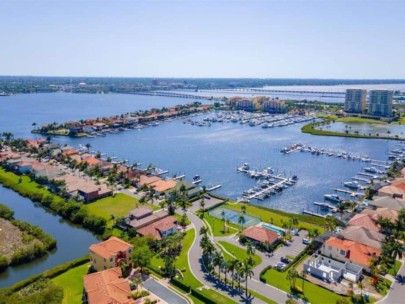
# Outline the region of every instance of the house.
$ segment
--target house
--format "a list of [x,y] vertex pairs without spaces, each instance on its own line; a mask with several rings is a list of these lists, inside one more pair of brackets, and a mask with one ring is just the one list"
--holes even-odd
[[136,182],[135,180],[135,185],[137,188],[141,188],[146,185],[146,186],[150,186],[149,185],[162,180],[160,177],[153,175],[150,176],[142,174],[142,176],[141,174]]
[[173,216],[168,216],[166,217],[161,219],[149,225],[143,227],[137,230],[137,233],[143,236],[149,235],[151,236],[156,240],[160,240],[163,238],[171,235],[178,231],[177,224],[177,219]]
[[392,210],[399,211],[404,208],[405,208],[405,201],[401,199],[388,197],[389,196],[385,196],[381,197],[376,197],[372,200],[368,202],[368,205],[373,207],[376,208],[387,208]]
[[396,223],[395,222],[398,218],[398,212],[394,210],[386,208],[377,208],[376,210],[372,210],[368,209],[363,210],[362,213],[369,214],[373,220],[377,221],[378,219],[385,218],[389,219],[392,223]]
[[275,231],[259,226],[251,226],[242,231],[242,235],[243,235],[247,238],[255,245],[259,245],[259,244],[267,246],[269,246],[276,242],[279,238],[279,233],[278,235]]
[[181,180],[182,181],[178,181],[176,186],[175,189],[176,191],[180,192],[180,190],[184,184],[186,190],[186,194],[187,198],[191,198],[199,195],[203,191],[199,187],[192,183]]
[[131,254],[133,249],[132,245],[116,237],[111,237],[107,240],[96,244],[94,244],[89,247],[90,251],[90,257],[91,265],[95,270],[99,271],[112,268],[119,266],[124,262],[129,264],[131,261]]
[[370,271],[369,267],[370,263],[373,258],[377,258],[380,254],[380,250],[372,248],[362,244],[350,240],[346,240],[340,237],[336,237],[332,236],[327,240],[321,248],[321,254],[327,257],[343,262],[350,262],[362,267],[366,271]]
[[88,164],[90,166],[98,166],[101,162],[102,161],[98,159],[93,157],[89,157],[85,159],[84,162]]
[[385,238],[385,235],[377,231],[372,230],[359,226],[349,226],[348,228],[342,231],[342,235],[345,239],[353,241],[367,246],[376,249],[381,250],[383,242]]
[[79,151],[73,148],[69,148],[64,150],[63,150],[62,154],[65,156],[69,157],[73,155],[79,154]]
[[151,187],[158,193],[160,193],[165,192],[172,189],[176,187],[177,183],[176,181],[172,180],[165,180],[161,179],[161,180],[149,184],[149,187]]
[[404,193],[405,195],[405,182],[403,181],[395,181],[388,185],[383,187],[378,190],[378,196],[388,196],[394,198],[405,198]]
[[124,279],[122,276],[122,271],[120,267],[116,267],[110,269],[86,275],[83,277],[84,285],[84,299],[83,303],[94,304],[133,304],[137,303],[132,297],[129,281]]
[[[143,227],[147,226],[164,218],[168,216],[168,212],[164,210],[160,210],[155,212],[152,212],[146,208],[150,208],[146,206],[144,206],[135,209],[131,211],[130,212],[128,219],[128,226],[136,229],[137,230]],[[143,208],[141,210],[137,210],[141,208]]]
[[16,168],[20,174],[24,174],[29,172],[32,171],[32,162],[23,161],[16,163]]
[[378,226],[376,225],[374,221],[369,214],[361,213],[362,214],[357,214],[352,218],[350,220],[347,224],[349,226],[359,226],[367,229],[370,230],[378,232],[380,230]]
[[361,278],[362,272],[362,267],[352,263],[348,262],[340,262],[330,258],[320,255],[314,254],[308,259],[304,262],[303,267],[304,271],[317,278],[331,283],[338,282],[343,278],[353,282],[357,282]]

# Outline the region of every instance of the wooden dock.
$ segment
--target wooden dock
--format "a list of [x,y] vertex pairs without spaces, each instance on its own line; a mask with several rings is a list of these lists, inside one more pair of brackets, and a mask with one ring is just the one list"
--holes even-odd
[[365,182],[368,184],[372,182],[368,179],[363,178],[355,176],[356,177],[352,177],[353,180]]
[[358,176],[359,175],[370,177],[374,179],[378,178],[378,175],[373,174],[364,172],[358,172]]
[[223,185],[217,184],[219,185],[215,185],[209,188],[207,188],[207,191],[212,191],[217,189],[221,187]]
[[308,215],[316,216],[317,217],[326,218],[326,215],[324,215],[310,211],[306,210],[303,210],[302,213]]
[[336,192],[340,192],[343,193],[348,194],[352,197],[356,197],[364,195],[363,193],[352,191],[340,188],[336,188],[334,189]]
[[336,206],[334,206],[330,204],[322,202],[314,202],[314,206],[315,205],[322,207],[325,207],[329,209],[337,211],[335,210],[337,210]]

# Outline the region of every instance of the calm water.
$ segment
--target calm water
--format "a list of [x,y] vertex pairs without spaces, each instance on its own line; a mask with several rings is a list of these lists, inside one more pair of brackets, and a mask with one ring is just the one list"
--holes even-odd
[[[253,203],[294,212],[300,212],[304,209],[317,210],[312,203],[323,199],[324,194],[333,193],[333,189],[348,180],[364,167],[364,163],[313,155],[307,153],[279,154],[281,148],[292,143],[302,143],[326,149],[344,150],[358,154],[366,154],[375,159],[386,160],[388,149],[393,149],[396,145],[395,141],[313,136],[299,132],[302,125],[294,125],[280,128],[266,129],[231,123],[214,124],[210,127],[200,127],[183,124],[181,119],[158,126],[112,134],[105,137],[73,139],[66,137],[58,137],[53,140],[76,146],[90,143],[93,150],[98,150],[131,162],[141,162],[145,168],[150,162],[161,168],[170,170],[169,174],[185,174],[190,181],[195,174],[200,175],[205,185],[222,184],[216,193],[236,199],[243,191],[255,186],[255,181],[240,173],[236,173],[236,168],[245,162],[249,162],[253,168],[264,168],[270,166],[280,173],[299,176],[299,182],[282,193],[264,201],[253,201]],[[0,132],[12,130],[17,136],[31,137],[32,122],[42,123],[55,121],[59,122],[96,116],[118,114],[141,109],[166,106],[189,102],[191,100],[156,97],[121,95],[80,95],[59,93],[53,94],[19,95],[0,99]],[[41,226],[58,240],[59,248],[54,254],[38,262],[8,271],[8,277],[0,277],[0,286],[5,286],[55,265],[83,255],[95,240],[94,236],[84,230],[66,224],[58,217],[48,213],[43,208],[37,208],[29,201],[8,190],[0,189],[0,200],[16,210],[16,217]]]
[[22,197],[13,191],[0,186],[0,202],[8,206],[14,210],[16,219],[25,221],[41,227],[46,232],[54,237],[57,241],[57,249],[49,255],[35,261],[31,263],[9,268],[4,272],[0,273],[0,288],[8,286],[28,277],[42,272],[57,265],[82,256],[88,253],[88,248],[90,244],[98,242],[97,238],[93,234],[88,231],[73,225],[67,222],[58,216],[48,212],[41,207],[33,203],[28,199]]

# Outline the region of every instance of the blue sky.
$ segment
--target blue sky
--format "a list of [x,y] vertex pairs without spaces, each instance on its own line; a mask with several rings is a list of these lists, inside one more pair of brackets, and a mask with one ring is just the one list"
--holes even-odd
[[317,1],[262,0],[258,1],[198,1],[194,0],[172,1],[125,1],[113,0],[109,1],[1,0],[0,5],[0,75],[27,75],[165,77],[209,77],[358,78],[405,78],[405,1],[376,0],[370,1],[321,0]]

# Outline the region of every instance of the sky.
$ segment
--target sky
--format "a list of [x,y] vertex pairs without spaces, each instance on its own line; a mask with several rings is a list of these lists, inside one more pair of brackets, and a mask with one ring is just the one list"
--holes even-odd
[[151,77],[192,77],[196,78],[213,77],[286,78],[354,78],[405,79],[405,1],[379,0],[251,0],[241,1],[219,0],[212,1],[186,0],[155,1],[151,0],[99,0],[72,0],[68,1],[52,0],[0,0],[0,75],[78,76]]

